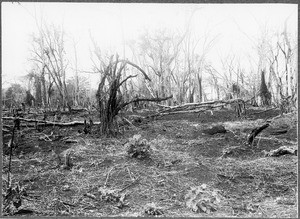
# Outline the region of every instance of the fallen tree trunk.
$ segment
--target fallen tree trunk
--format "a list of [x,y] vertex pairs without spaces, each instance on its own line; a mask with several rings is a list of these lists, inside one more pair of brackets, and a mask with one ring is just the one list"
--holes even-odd
[[210,101],[198,103],[188,103],[181,105],[176,106],[172,106],[158,105],[161,107],[169,108],[173,109],[180,108],[188,107],[192,107],[196,106],[195,107],[208,105],[221,104],[230,104],[240,101],[245,102],[242,99],[238,98],[237,99],[225,100],[227,101],[223,100]]
[[[54,122],[42,120],[27,119],[23,118],[17,118],[21,121],[27,122],[30,123],[38,123],[35,125],[52,126],[71,126],[84,125],[84,121],[75,121],[63,123],[61,122]],[[14,117],[2,117],[3,120],[12,120],[17,119]],[[98,125],[101,123],[99,122],[94,122],[94,124]]]
[[160,116],[169,115],[177,114],[192,113],[198,113],[206,111],[202,109],[200,110],[191,110],[181,111],[165,112],[160,112],[153,115],[146,116],[145,118],[151,118]]
[[195,109],[179,110],[173,110],[174,108],[163,110],[153,115],[146,116],[148,117],[146,118],[151,118],[159,116],[169,115],[176,114],[193,113],[199,113],[211,110],[211,109],[221,107],[226,105],[224,104],[220,104],[222,105],[210,106],[204,106],[208,108],[204,109]]
[[244,102],[242,99],[239,98],[230,100],[227,101],[221,100],[204,102],[200,103],[189,103],[177,106],[168,106],[157,104],[160,108],[164,108],[164,109],[155,114],[148,117],[153,117],[166,115],[184,113],[194,113],[203,112],[207,110],[210,110],[214,108],[224,107],[224,106],[235,103]]
[[288,132],[288,129],[277,129],[279,130],[275,130],[270,133],[272,135],[279,135],[284,134]]
[[290,148],[286,146],[282,146],[277,149],[273,150],[272,150],[268,152],[264,151],[264,153],[266,157],[276,157],[281,156],[287,154],[296,155],[297,157],[297,149]]
[[262,113],[268,112],[272,110],[275,110],[277,108],[275,107],[268,109],[262,111],[249,114],[251,116],[252,115],[256,115]]

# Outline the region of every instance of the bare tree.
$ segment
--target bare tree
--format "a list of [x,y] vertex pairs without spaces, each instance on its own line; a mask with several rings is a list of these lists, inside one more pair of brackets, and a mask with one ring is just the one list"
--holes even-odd
[[[157,95],[164,97],[168,94],[170,94],[172,89],[172,80],[175,84],[178,82],[174,76],[174,70],[176,67],[176,59],[179,52],[180,46],[183,41],[185,34],[182,36],[176,35],[169,33],[165,30],[157,30],[155,34],[146,33],[140,37],[138,45],[140,49],[139,55],[143,56],[144,63],[149,70],[154,76],[152,85],[154,89],[158,91]],[[155,85],[158,84],[159,86]]]
[[[65,56],[66,54],[64,46],[64,33],[63,29],[54,26],[50,26],[43,24],[45,25],[38,25],[39,34],[37,36],[33,36],[33,43],[32,56],[31,60],[39,64],[43,76],[48,73],[49,77],[48,97],[52,96],[50,94],[52,83],[55,84],[60,96],[61,102],[64,109],[66,105],[70,112],[72,107],[71,103],[71,99],[69,95],[67,90],[66,79],[66,70],[68,63]],[[43,90],[47,90],[46,89],[43,84]],[[45,76],[44,78],[42,81],[45,81]]]
[[261,105],[263,106],[267,106],[271,105],[271,94],[268,89],[265,81],[265,73],[263,70],[261,73],[261,82],[259,95],[261,99]]
[[289,33],[288,32],[287,27],[287,23],[288,19],[287,18],[284,25],[284,29],[280,35],[281,37],[281,42],[278,42],[277,44],[280,50],[284,56],[284,60],[285,82],[285,93],[286,97],[290,95],[294,95],[295,94],[295,90],[294,75],[292,63],[292,58],[293,58],[296,47],[293,47],[291,43],[291,38]]
[[101,133],[107,135],[115,134],[118,129],[118,125],[115,119],[119,112],[123,109],[128,105],[136,102],[145,101],[159,101],[166,100],[172,97],[152,98],[139,98],[137,97],[127,101],[124,101],[123,95],[120,88],[130,79],[135,77],[138,75],[130,75],[122,79],[122,72],[126,65],[129,65],[139,70],[143,75],[146,80],[151,81],[147,74],[140,67],[133,63],[127,60],[119,60],[117,55],[115,59],[112,55],[109,60],[108,64],[102,63],[102,69],[103,70],[99,69],[101,75],[101,79],[98,88],[96,96],[97,97],[99,113],[100,117],[101,125],[100,124]]

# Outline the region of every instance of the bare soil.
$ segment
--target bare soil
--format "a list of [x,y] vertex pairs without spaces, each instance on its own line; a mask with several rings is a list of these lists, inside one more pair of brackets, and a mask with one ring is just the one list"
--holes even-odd
[[[266,121],[280,114],[278,110],[272,110],[265,113],[258,113],[264,109],[254,108],[247,111],[247,115],[242,118],[237,118],[234,112],[228,109],[218,110],[211,113],[169,115],[137,124],[133,127],[125,127],[117,137],[105,138],[97,133],[97,127],[93,127],[92,134],[82,134],[82,126],[60,128],[56,127],[46,127],[40,130],[22,127],[17,133],[16,147],[13,152],[12,165],[12,184],[19,183],[26,191],[26,196],[22,197],[22,203],[18,215],[35,216],[149,216],[149,205],[163,216],[200,217],[214,216],[219,217],[297,217],[297,156],[287,155],[276,157],[265,157],[263,152],[276,149],[284,145],[297,148],[297,114],[288,114],[277,118],[256,138],[252,147],[246,145],[247,137],[253,128],[263,125]],[[195,212],[187,206],[187,193],[191,188],[204,185],[216,191],[221,198],[212,212]],[[151,158],[141,160],[128,157],[125,145],[129,138],[138,134],[151,145]],[[4,151],[2,176],[4,194],[6,190],[8,163],[7,146],[10,136],[6,135],[4,139]],[[203,130],[215,125],[223,125],[228,132],[212,135],[203,134]],[[104,191],[114,191],[114,194],[123,195],[123,199],[103,199]],[[64,168],[64,155],[69,153],[73,165],[71,169]],[[86,115],[78,114],[65,117],[61,120],[82,120]],[[277,136],[271,133],[279,127],[287,127],[288,131]],[[224,158],[223,151],[238,148]],[[66,143],[66,139],[76,140],[78,142]],[[137,114],[144,115],[151,113],[143,111]]]

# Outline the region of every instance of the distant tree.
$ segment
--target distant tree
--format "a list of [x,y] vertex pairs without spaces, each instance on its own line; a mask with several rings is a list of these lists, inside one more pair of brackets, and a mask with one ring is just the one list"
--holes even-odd
[[208,65],[206,66],[205,67],[206,72],[210,75],[210,77],[208,81],[208,82],[214,89],[216,92],[218,101],[220,98],[220,84],[219,79],[220,79],[217,72],[216,71],[211,65]]
[[25,95],[25,89],[19,84],[13,84],[6,90],[5,95],[5,106],[9,108],[18,107],[20,106],[24,99]]
[[147,32],[140,36],[137,45],[139,49],[139,56],[144,58],[143,59],[145,69],[148,69],[149,75],[154,75],[149,77],[154,80],[151,84],[153,90],[156,90],[159,96],[164,97],[171,93],[172,93],[172,87],[171,81],[178,85],[179,81],[175,78],[174,73],[177,64],[177,57],[179,53],[180,45],[182,44],[185,34],[183,36],[177,35],[170,33],[165,29],[159,29],[154,33],[149,33]]
[[232,93],[236,96],[234,97],[239,97],[240,91],[241,93],[240,87],[237,83],[233,83],[232,86]]
[[29,90],[26,91],[25,101],[24,99],[25,104],[31,107],[35,100],[35,99],[32,94],[31,94]]
[[67,83],[67,90],[70,97],[71,101],[72,104],[78,106],[86,106],[88,101],[88,98],[90,90],[90,84],[87,78],[76,75],[72,78],[68,80],[67,79],[66,85]]
[[288,17],[284,23],[283,30],[272,31],[266,26],[262,26],[261,29],[262,30],[261,35],[255,42],[256,51],[258,56],[258,60],[257,65],[259,72],[264,69],[268,69],[270,71],[265,71],[266,83],[272,97],[272,102],[280,106],[281,98],[285,99],[289,96],[292,96],[291,100],[294,104],[296,103],[297,89],[297,80],[295,80],[297,77],[297,48],[298,50],[296,35],[298,34],[292,35],[288,30],[287,26]]
[[267,106],[271,105],[271,94],[268,89],[265,81],[265,73],[263,70],[261,73],[261,82],[259,95],[261,99],[261,104],[259,104],[263,106]]
[[[45,25],[37,25],[39,31],[38,35],[33,35],[33,43],[32,56],[31,60],[38,65],[41,73],[42,91],[51,91],[52,84],[55,84],[60,97],[59,103],[60,101],[63,108],[68,107],[70,112],[72,108],[71,99],[69,95],[67,90],[66,77],[66,69],[68,65],[68,60],[66,59],[65,42],[65,34],[63,29],[58,27]],[[46,88],[45,76],[47,73],[49,77],[48,81],[49,86],[47,90]],[[48,92],[48,98],[51,96]],[[44,96],[43,99],[47,99]]]

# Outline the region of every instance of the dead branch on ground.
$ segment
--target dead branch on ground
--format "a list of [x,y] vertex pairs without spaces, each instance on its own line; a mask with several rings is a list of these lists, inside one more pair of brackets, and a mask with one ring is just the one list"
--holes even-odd
[[221,108],[227,106],[225,105],[238,104],[243,104],[245,103],[242,99],[238,98],[239,99],[234,99],[226,101],[224,100],[211,101],[199,103],[189,103],[181,105],[175,106],[168,106],[157,104],[159,107],[164,108],[164,109],[153,115],[147,116],[150,117],[154,117],[168,115],[174,114],[189,113],[198,113],[202,112],[216,108]]
[[252,145],[253,142],[256,136],[261,132],[268,127],[269,127],[269,123],[265,123],[267,124],[262,125],[264,126],[258,127],[252,130],[250,135],[248,139],[248,144],[251,145]]
[[[55,125],[58,126],[71,126],[84,125],[84,121],[75,121],[63,123],[61,122],[54,122],[42,120],[29,119],[21,118],[17,118],[21,121],[27,122],[30,123],[39,123],[36,125],[51,126]],[[3,120],[13,120],[16,118],[14,117],[2,117]],[[101,123],[99,122],[94,122],[93,124],[99,125]]]
[[263,151],[266,157],[276,157],[281,156],[287,154],[296,155],[297,157],[297,149],[290,148],[286,146],[282,146],[277,149],[269,151],[270,152]]
[[277,108],[275,107],[268,109],[258,112],[252,113],[249,115],[254,115],[262,113],[268,112],[272,110],[275,110]]

